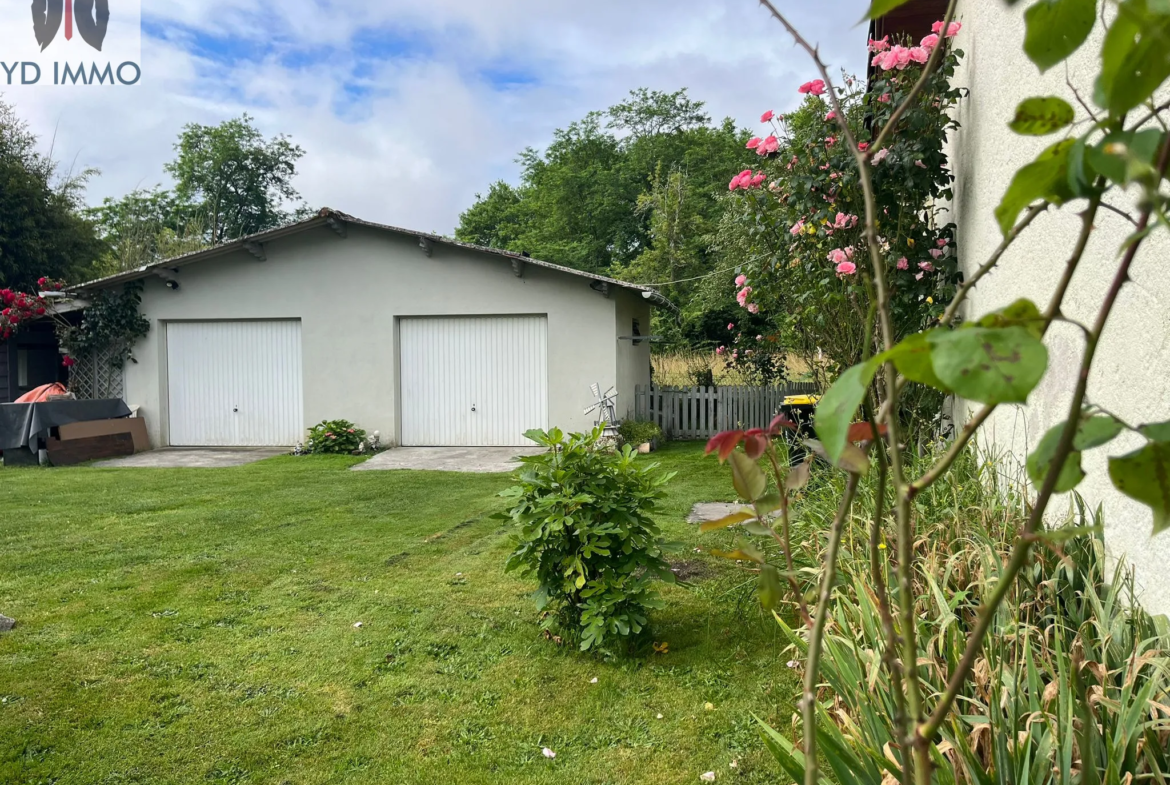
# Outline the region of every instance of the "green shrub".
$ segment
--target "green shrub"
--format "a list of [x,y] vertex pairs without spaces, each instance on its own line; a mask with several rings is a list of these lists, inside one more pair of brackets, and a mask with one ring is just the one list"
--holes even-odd
[[675,475],[656,472],[657,464],[638,466],[635,454],[628,446],[618,453],[598,446],[603,431],[600,427],[589,433],[566,436],[558,429],[529,431],[525,436],[549,449],[543,455],[524,457],[518,484],[500,494],[514,502],[510,511],[497,517],[513,521],[519,529],[517,546],[506,564],[507,571],[518,570],[525,576],[535,576],[539,586],[534,596],[539,610],[548,610],[544,628],[557,626],[564,636],[579,642],[580,649],[612,653],[615,639],[632,646],[647,627],[647,609],[662,607],[652,584],[655,579],[673,582],[675,578],[664,558],[658,528],[650,517],[664,485]]
[[322,421],[322,422],[310,429],[305,451],[311,454],[349,454],[359,449],[366,437],[366,432],[347,420]]
[[662,437],[662,430],[656,423],[645,421],[627,420],[619,427],[618,432],[623,444],[637,446]]

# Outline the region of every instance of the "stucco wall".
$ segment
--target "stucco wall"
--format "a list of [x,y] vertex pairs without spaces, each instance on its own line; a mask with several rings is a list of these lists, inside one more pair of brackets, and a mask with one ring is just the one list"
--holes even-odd
[[[1055,139],[1020,137],[1007,128],[1019,100],[1032,95],[1061,95],[1076,106],[1061,65],[1042,75],[1022,53],[1024,3],[1011,10],[1002,2],[959,0],[958,13],[964,25],[958,44],[968,55],[956,78],[972,91],[957,116],[963,126],[952,143],[957,180],[955,208],[962,265],[970,271],[985,260],[1002,239],[993,212],[1015,172]],[[1170,253],[1166,232],[1157,232],[1143,246],[1105,332],[1088,388],[1090,401],[1107,407],[1130,423],[1170,419],[1170,272],[1164,263]],[[1091,453],[1084,460],[1088,477],[1078,489],[1092,505],[1103,504],[1108,548],[1113,555],[1123,555],[1135,566],[1145,605],[1153,612],[1170,613],[1170,536],[1151,537],[1151,512],[1114,491],[1107,475],[1105,458],[1132,450],[1141,441],[1130,436]],[[968,314],[980,314],[1027,296],[1044,308],[1066,263],[1081,225],[1077,213],[1083,201],[1041,216],[1004,257],[997,271],[980,283],[971,299]],[[1024,407],[1003,407],[986,426],[983,446],[1009,453],[1020,463],[1048,428],[1066,419],[1084,343],[1079,329],[1067,324],[1055,324],[1046,342],[1050,352],[1050,371]],[[1089,324],[1116,268],[1117,252],[1130,227],[1121,217],[1102,211],[1096,220],[1097,229],[1065,299],[1064,315]],[[1101,25],[1093,38],[1068,61],[1068,75],[1088,101],[1100,51]],[[1128,196],[1113,193],[1109,201],[1125,207]],[[1068,510],[1067,497],[1054,501],[1055,512]]]
[[[635,387],[639,385],[646,386],[650,385],[650,341],[641,341],[636,346],[632,340],[619,340],[617,348],[617,415],[623,419],[635,417]],[[651,305],[638,293],[622,289],[616,296],[616,333],[618,337],[631,336],[634,320],[638,320],[640,335],[651,336]]]
[[[179,269],[180,290],[170,291],[160,277],[145,281],[142,310],[151,322],[150,334],[135,350],[139,363],[127,367],[126,401],[142,408],[154,444],[167,445],[166,320],[301,319],[306,427],[327,418],[346,418],[396,444],[398,428],[397,317],[441,315],[548,314],[549,425],[574,430],[589,429],[593,419],[582,412],[592,400],[589,384],[617,385],[619,344],[615,330],[620,289],[608,298],[590,289],[588,279],[529,264],[519,279],[507,259],[437,244],[428,259],[412,238],[350,225],[345,240],[323,227],[267,243],[265,263],[241,251]],[[622,373],[634,379],[634,360],[622,362]],[[649,358],[646,354],[644,376],[649,374]]]

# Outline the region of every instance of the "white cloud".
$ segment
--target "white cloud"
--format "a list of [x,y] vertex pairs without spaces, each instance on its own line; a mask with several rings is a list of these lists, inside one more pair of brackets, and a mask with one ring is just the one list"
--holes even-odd
[[[162,169],[185,122],[214,123],[248,111],[266,134],[286,132],[307,151],[295,184],[311,206],[333,206],[370,219],[427,230],[451,231],[475,194],[499,177],[516,178],[515,156],[525,145],[545,146],[553,129],[619,100],[635,87],[673,90],[685,86],[717,119],[727,115],[752,128],[763,109],[787,110],[797,103],[796,85],[813,77],[811,62],[754,0],[602,0],[578,4],[540,0],[391,0],[377,4],[352,0],[300,0],[279,4],[261,0],[163,0],[148,6],[143,44],[143,82],[136,87],[8,87],[6,96],[46,142],[53,137],[58,158],[103,170],[91,186],[91,202],[166,180]],[[865,0],[782,3],[834,68],[864,69],[865,27],[852,25],[867,5]]]

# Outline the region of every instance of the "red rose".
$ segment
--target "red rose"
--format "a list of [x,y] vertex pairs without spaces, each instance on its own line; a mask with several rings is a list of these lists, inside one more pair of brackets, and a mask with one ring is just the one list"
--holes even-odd
[[65,356],[62,362],[64,367],[71,367],[75,365],[74,359],[68,356]]

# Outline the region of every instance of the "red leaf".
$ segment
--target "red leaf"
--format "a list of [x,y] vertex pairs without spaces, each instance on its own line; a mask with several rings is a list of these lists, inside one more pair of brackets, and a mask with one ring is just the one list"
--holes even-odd
[[753,460],[758,459],[765,451],[768,445],[769,441],[768,437],[763,434],[762,430],[756,428],[755,432],[748,432],[745,437],[744,446],[746,455]]
[[782,413],[776,416],[772,421],[768,429],[770,433],[776,433],[778,428],[786,428],[792,430],[798,430],[796,425],[786,414]]
[[[847,433],[847,441],[855,443],[874,440],[873,429],[869,422],[859,422],[851,425]],[[879,424],[878,429],[878,433],[884,436],[888,431],[888,427],[883,424]]]
[[744,436],[744,431],[727,431],[717,434],[709,440],[706,449],[705,454],[710,454],[713,452],[718,452],[718,456],[721,463],[727,460],[727,459]]

